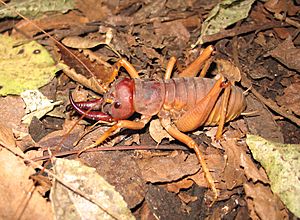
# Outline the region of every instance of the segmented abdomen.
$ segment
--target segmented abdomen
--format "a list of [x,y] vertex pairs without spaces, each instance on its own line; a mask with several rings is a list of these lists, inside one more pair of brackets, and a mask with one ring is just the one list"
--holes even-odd
[[[168,80],[154,81],[146,81],[138,79],[135,80],[134,106],[136,111],[145,115],[155,115],[162,109],[169,111],[172,118],[176,120],[178,118],[187,111],[195,107],[200,100],[207,95],[216,82],[216,80],[208,78],[192,77],[186,78],[173,78]],[[226,121],[232,120],[239,115],[245,109],[245,103],[244,96],[241,89],[235,86],[232,86],[228,104],[228,108],[226,116]],[[204,125],[214,125],[218,123],[220,118],[222,93],[220,96]]]

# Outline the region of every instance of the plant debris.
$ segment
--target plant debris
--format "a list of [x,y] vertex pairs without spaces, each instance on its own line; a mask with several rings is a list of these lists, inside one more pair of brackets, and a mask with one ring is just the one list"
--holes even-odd
[[[299,18],[300,8],[296,1],[270,0],[265,2],[249,0],[205,1],[158,0],[148,1],[129,0],[119,1],[94,0],[60,1],[59,8],[53,8],[55,3],[33,3],[30,14],[26,14],[24,5],[32,4],[32,0],[26,0],[19,3],[8,1],[21,7],[19,11],[33,20],[28,20],[16,15],[14,8],[1,4],[0,19],[1,49],[0,94],[0,169],[2,184],[0,191],[8,200],[0,205],[0,218],[39,219],[67,218],[86,219],[94,218],[179,219],[291,219],[299,217],[298,201],[300,124],[299,97]],[[115,123],[84,119],[70,107],[69,94],[76,102],[96,100],[113,88],[120,79],[129,78],[127,70],[117,65],[120,57],[132,64],[141,79],[158,81],[164,78],[168,63],[175,66],[170,74],[174,78],[191,74],[188,65],[207,50],[212,51],[197,68],[209,78],[218,78],[220,74],[224,75],[230,84],[243,88],[247,107],[238,118],[225,124],[220,141],[215,138],[217,127],[201,127],[192,132],[186,132],[199,146],[219,194],[213,205],[209,207],[214,196],[195,153],[180,142],[171,138],[163,128],[159,128],[160,122],[156,116],[141,130],[119,129],[96,148],[83,151],[87,146],[91,146]],[[105,105],[100,109],[99,105],[85,111],[106,111],[110,104],[110,99],[105,97]],[[34,90],[36,95],[24,101],[19,94],[33,93],[27,90]],[[26,124],[22,119],[28,112],[30,107],[32,121]],[[108,186],[107,197],[97,200],[103,190],[102,186]],[[140,118],[140,114],[134,114],[128,119],[134,121]],[[279,164],[290,173],[277,172]],[[37,115],[40,103],[43,111]],[[269,156],[275,154],[271,164]],[[258,135],[256,142],[251,135]],[[255,152],[253,145],[260,145]]]

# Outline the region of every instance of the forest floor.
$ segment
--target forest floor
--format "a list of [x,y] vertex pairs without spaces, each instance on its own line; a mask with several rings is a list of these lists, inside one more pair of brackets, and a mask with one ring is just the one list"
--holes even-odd
[[[27,125],[21,120],[26,114],[24,100],[18,95],[0,96],[0,146],[19,148],[15,153],[1,151],[0,170],[1,181],[0,192],[2,198],[7,198],[6,202],[0,202],[0,216],[4,218],[35,219],[53,219],[53,215],[68,218],[63,213],[74,212],[74,219],[87,218],[89,210],[70,203],[66,204],[54,192],[54,177],[41,171],[39,165],[51,170],[53,163],[49,156],[50,151],[57,157],[80,161],[93,168],[121,194],[132,214],[138,219],[291,219],[296,218],[270,189],[270,182],[264,169],[253,157],[246,143],[247,134],[257,135],[271,141],[288,144],[300,144],[300,63],[299,6],[283,1],[255,1],[247,17],[217,33],[203,37],[201,44],[196,45],[204,21],[218,1],[196,1],[164,0],[142,1],[135,0],[105,1],[86,0],[77,2],[73,9],[63,13],[46,13],[41,17],[32,20],[40,27],[66,46],[68,50],[54,42],[29,21],[18,18],[5,18],[0,20],[0,30],[2,34],[36,40],[48,49],[57,62],[61,60],[75,71],[59,71],[48,84],[38,90],[49,99],[59,103],[43,117],[33,117]],[[97,140],[112,125],[100,123],[92,127],[94,121],[82,118],[70,107],[69,96],[70,91],[75,101],[84,101],[99,97],[104,93],[104,85],[111,89],[116,84],[111,84],[114,65],[120,58],[124,58],[132,64],[142,79],[158,80],[163,78],[168,62],[172,56],[178,58],[171,77],[176,77],[210,45],[215,47],[206,77],[213,78],[219,73],[230,73],[236,76],[234,84],[245,92],[246,108],[243,115],[225,124],[221,141],[215,140],[216,127],[201,127],[187,134],[198,143],[220,194],[214,204],[210,206],[214,195],[208,184],[194,152],[178,141],[171,139],[157,124],[157,116],[141,130],[123,130],[115,134],[99,148],[84,152],[77,158],[77,153]],[[128,77],[127,70],[121,68],[116,79]],[[28,164],[34,164],[23,158],[31,158],[36,164],[32,168]],[[137,119],[141,116],[135,113],[130,119]],[[76,55],[76,60],[68,51]]]

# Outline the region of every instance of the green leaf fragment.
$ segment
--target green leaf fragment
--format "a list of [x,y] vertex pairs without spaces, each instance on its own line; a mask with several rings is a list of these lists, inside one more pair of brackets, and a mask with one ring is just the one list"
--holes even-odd
[[39,17],[43,15],[47,12],[53,12],[55,11],[64,13],[71,9],[75,8],[75,2],[72,0],[13,0],[8,3],[9,7],[3,5],[0,9],[0,18],[7,17],[15,17],[19,16],[14,12],[16,11],[29,18],[34,18]]
[[264,139],[258,136],[252,135],[247,135],[246,141],[253,155],[254,159],[261,163],[261,164],[265,169],[271,182],[271,188],[274,193],[278,194],[283,202],[289,209],[292,212],[298,217],[300,217],[300,145],[296,144],[284,144],[271,142]]
[[33,41],[26,43],[20,41],[4,35],[0,35],[0,42],[1,40],[0,49],[0,95],[14,94],[18,95],[25,90],[36,89],[49,83],[54,76],[58,69],[55,64],[55,62],[47,50],[39,44],[37,42]]
[[215,34],[219,32],[229,26],[247,17],[252,5],[255,1],[256,0],[225,0],[223,1],[222,1],[213,8],[204,22],[203,22],[200,36],[196,44],[201,44],[203,43],[203,39],[206,35],[210,35]]

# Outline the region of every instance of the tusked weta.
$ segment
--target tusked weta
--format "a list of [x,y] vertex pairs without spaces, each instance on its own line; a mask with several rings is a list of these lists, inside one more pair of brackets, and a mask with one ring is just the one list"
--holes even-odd
[[[179,78],[170,79],[171,73],[176,60],[175,58],[171,58],[167,67],[164,79],[159,81],[141,80],[135,68],[127,61],[123,59],[119,60],[116,64],[112,76],[116,76],[121,66],[127,70],[132,79],[127,78],[116,81],[109,91],[101,99],[88,102],[75,103],[70,93],[70,101],[75,110],[82,114],[87,118],[111,122],[116,123],[109,129],[93,144],[83,149],[79,154],[88,149],[99,145],[118,129],[125,128],[138,130],[143,128],[151,119],[152,116],[157,115],[162,125],[171,136],[187,145],[189,148],[193,149],[202,167],[209,185],[214,193],[214,198],[213,202],[217,200],[218,194],[214,181],[209,171],[202,153],[197,143],[187,135],[183,133],[194,130],[203,125],[219,125],[216,137],[217,139],[221,137],[224,123],[238,117],[246,107],[244,95],[243,91],[229,82],[228,83],[222,75],[218,80],[212,79],[195,77],[205,62],[203,69],[208,70],[207,63],[213,51],[213,47],[209,46],[204,50],[202,54],[181,73],[179,74]],[[21,17],[29,22],[63,48],[65,48],[63,45],[33,22],[18,12],[12,9]],[[137,121],[126,120],[135,113],[139,113],[143,116]],[[69,53],[85,67],[84,63],[77,58],[72,52]],[[104,111],[89,111],[95,107]],[[0,0],[0,3],[10,8],[4,1]],[[201,73],[202,76],[206,75]]]
[[[182,132],[187,132],[192,131],[204,125],[220,125],[216,135],[217,139],[221,137],[224,123],[233,119],[239,116],[246,106],[243,91],[239,88],[230,84],[221,76],[218,80],[199,77],[195,77],[201,68],[200,66],[206,61],[213,51],[213,47],[209,46],[186,70],[178,75],[182,77],[170,79],[171,73],[176,60],[172,57],[167,67],[165,79],[157,81],[140,79],[135,69],[130,63],[123,59],[118,61],[112,74],[116,75],[122,65],[133,79],[127,78],[121,79],[116,81],[108,92],[104,94],[103,98],[87,102],[75,103],[70,93],[70,101],[75,110],[89,119],[106,121],[115,123],[112,127],[105,132],[95,143],[82,150],[79,154],[84,151],[99,145],[115,131],[121,128],[125,128],[138,130],[143,128],[151,119],[155,114],[159,117],[161,124],[171,136],[184,143],[190,148],[194,150],[199,161],[202,167],[209,185],[214,193],[214,202],[219,195],[212,177],[197,143],[191,138]],[[141,119],[134,121],[126,120],[136,112],[141,114]],[[95,106],[103,111],[97,111],[91,106]],[[92,108],[92,111],[84,111],[90,108]]]

